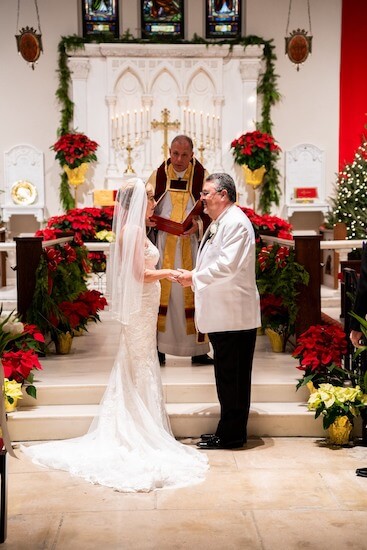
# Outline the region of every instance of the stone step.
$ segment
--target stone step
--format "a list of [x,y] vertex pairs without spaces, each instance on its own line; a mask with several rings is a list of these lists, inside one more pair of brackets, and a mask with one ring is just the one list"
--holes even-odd
[[[24,397],[19,403],[20,409],[26,407],[56,405],[96,405],[100,402],[106,388],[105,384],[44,384],[38,387],[36,400],[24,392]],[[164,398],[166,403],[209,403],[217,401],[216,387],[214,383],[196,382],[175,383],[163,383]],[[295,383],[254,383],[252,387],[252,401],[257,402],[293,402],[306,401],[308,397],[308,390],[304,387],[296,391]]]
[[[47,405],[49,406],[25,407],[13,413],[8,413],[8,425],[12,441],[31,441],[61,439],[80,436],[86,433],[93,418],[98,413],[98,405]],[[271,402],[263,403],[252,402],[248,427],[248,436],[269,437],[288,436],[324,437],[325,433],[322,427],[322,418],[315,420],[314,414],[308,411],[305,403],[298,402],[288,403]],[[201,433],[210,433],[215,431],[219,416],[219,403],[198,403],[169,403],[167,407],[174,435],[181,438],[194,437],[199,437]]]

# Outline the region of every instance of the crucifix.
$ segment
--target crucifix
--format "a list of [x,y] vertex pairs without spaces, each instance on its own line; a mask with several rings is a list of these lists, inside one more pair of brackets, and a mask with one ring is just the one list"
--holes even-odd
[[168,130],[173,129],[178,130],[180,126],[180,122],[176,119],[175,121],[169,121],[170,115],[170,111],[165,107],[161,112],[162,117],[161,122],[155,119],[151,121],[151,127],[154,129],[163,129],[163,142],[162,149],[164,157],[164,161],[168,159],[169,148],[168,143]]

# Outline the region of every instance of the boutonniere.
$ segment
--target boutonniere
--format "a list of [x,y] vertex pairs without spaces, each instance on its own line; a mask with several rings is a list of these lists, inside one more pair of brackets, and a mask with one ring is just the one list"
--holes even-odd
[[220,223],[212,223],[209,228],[209,233],[208,240],[210,240],[214,237],[217,232],[219,224]]

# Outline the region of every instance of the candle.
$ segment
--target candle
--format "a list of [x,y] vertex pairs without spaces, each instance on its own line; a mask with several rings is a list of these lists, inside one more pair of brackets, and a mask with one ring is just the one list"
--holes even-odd
[[150,137],[149,136],[149,106],[146,106],[145,109],[146,128],[146,138]]
[[221,117],[217,116],[217,130],[218,148],[220,144],[220,118]]
[[141,108],[140,111],[140,136],[142,140],[143,138],[143,108]]
[[124,113],[121,113],[121,122],[120,135],[120,139],[124,139]]
[[130,113],[128,110],[127,112],[126,124],[127,126],[127,136],[129,136],[130,132]]
[[134,113],[134,132],[136,136],[137,133],[137,111],[135,108]]
[[183,107],[183,133],[186,134],[186,107]]
[[188,126],[187,131],[190,136],[191,133],[191,109],[188,109]]
[[206,115],[206,122],[207,138],[207,142],[210,143],[210,116],[208,112]]
[[212,118],[212,122],[213,138],[213,147],[215,150],[216,144],[216,136],[215,119],[215,115],[213,115]]
[[201,141],[203,141],[203,113],[201,110],[200,115],[200,129]]
[[196,135],[196,114],[195,110],[192,111],[193,117],[193,133],[195,137]]
[[111,118],[111,134],[112,142],[116,141],[115,140],[115,118],[113,115]]

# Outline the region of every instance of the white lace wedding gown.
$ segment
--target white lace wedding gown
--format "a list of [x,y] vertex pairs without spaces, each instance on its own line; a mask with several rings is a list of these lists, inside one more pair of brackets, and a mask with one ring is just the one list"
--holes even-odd
[[[122,326],[120,345],[105,393],[100,405],[99,412],[86,435],[73,439],[52,442],[21,448],[37,464],[68,471],[73,475],[81,477],[92,483],[104,485],[123,492],[148,491],[162,487],[182,487],[203,481],[208,465],[206,456],[195,449],[179,443],[172,435],[164,404],[159,364],[156,347],[156,326],[160,295],[160,282],[144,284],[141,312],[135,314],[130,326]],[[154,269],[159,253],[155,246],[147,239],[145,253],[145,264],[148,269]]]

